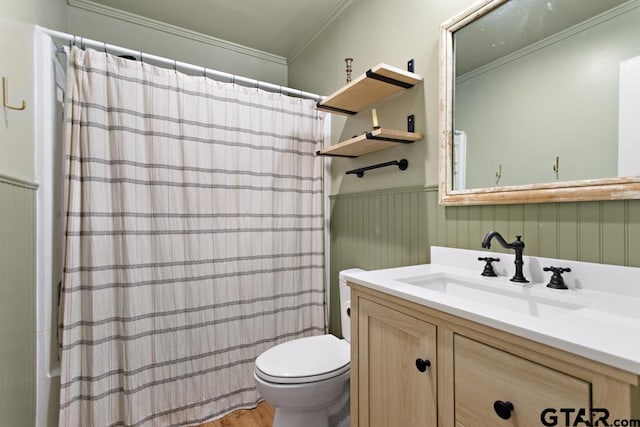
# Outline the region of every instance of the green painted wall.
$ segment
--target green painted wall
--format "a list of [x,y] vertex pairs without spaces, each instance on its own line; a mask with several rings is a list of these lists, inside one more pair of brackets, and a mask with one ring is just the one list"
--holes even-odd
[[8,79],[9,104],[14,105],[25,99],[28,108],[24,111],[4,110],[0,132],[0,174],[28,181],[34,181],[36,175],[34,159],[35,155],[35,142],[34,138],[35,120],[34,107],[35,93],[34,72],[35,68],[34,35],[34,25],[41,25],[60,30],[66,30],[66,0],[0,0],[0,71],[1,75]]
[[[357,267],[372,269],[428,262],[429,246],[436,245],[478,249],[484,233],[494,228],[512,239],[516,233],[524,235],[527,254],[640,267],[640,200],[628,201],[457,207],[439,206],[436,189],[438,168],[439,56],[439,26],[446,20],[473,4],[477,0],[353,0],[346,10],[289,63],[289,85],[313,92],[329,94],[344,85],[344,57],[354,57],[354,76],[381,61],[402,67],[408,58],[416,59],[416,72],[425,78],[424,83],[397,97],[376,107],[382,126],[402,128],[405,114],[415,113],[417,130],[426,134],[425,140],[354,159],[331,159],[331,236],[331,287],[330,320],[332,332],[339,333],[338,272],[344,268]],[[370,127],[370,112],[366,111],[346,119],[340,116],[332,116],[332,144]],[[343,175],[349,168],[406,157],[411,165],[405,173],[387,168],[372,172],[361,179]]]
[[33,426],[35,422],[35,342],[36,338],[35,313],[36,298],[35,293],[35,191],[21,186],[4,183],[0,176],[0,413],[0,424],[8,426]]
[[[353,78],[381,62],[405,69],[408,59],[415,59],[415,72],[424,77],[424,82],[396,97],[376,106],[381,127],[406,129],[406,116],[414,113],[416,131],[424,134],[425,138],[412,144],[406,144],[353,159],[336,158],[331,160],[331,195],[392,188],[431,185],[437,183],[439,88],[439,44],[440,24],[472,4],[477,0],[353,0],[340,16],[335,20],[298,55],[289,61],[289,86],[317,93],[329,95],[345,84],[345,57],[353,57]],[[372,129],[370,109],[351,117],[332,115],[332,144]],[[372,171],[364,180],[344,175],[345,170],[400,158],[409,159],[410,167],[401,173],[388,170]]]
[[[340,270],[353,267],[376,269],[429,262],[429,250],[432,245],[472,249],[480,249],[480,243],[485,233],[497,229],[510,242],[516,234],[522,234],[526,245],[525,254],[557,258],[640,267],[640,200],[595,202],[458,207],[439,206],[437,190],[433,187],[405,187],[400,189],[343,194],[332,197],[331,214],[331,279],[330,328],[333,333],[340,333],[338,274]],[[495,246],[496,251],[505,251]]]

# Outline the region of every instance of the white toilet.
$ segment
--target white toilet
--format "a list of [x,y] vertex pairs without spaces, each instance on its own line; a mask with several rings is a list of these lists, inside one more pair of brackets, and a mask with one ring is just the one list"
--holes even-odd
[[349,291],[342,273],[363,271],[359,269],[340,271],[339,280],[342,330],[344,340],[328,334],[297,339],[275,346],[258,356],[255,362],[254,376],[259,393],[275,410],[273,427],[345,427],[349,425],[350,334],[349,301]]

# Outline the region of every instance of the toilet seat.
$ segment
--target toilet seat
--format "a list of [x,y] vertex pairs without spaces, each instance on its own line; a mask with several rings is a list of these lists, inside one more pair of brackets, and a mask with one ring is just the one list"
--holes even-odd
[[280,344],[262,353],[256,360],[256,375],[265,381],[283,384],[298,384],[316,382],[339,376],[350,370],[350,347],[349,343],[332,335],[322,335],[302,338]]

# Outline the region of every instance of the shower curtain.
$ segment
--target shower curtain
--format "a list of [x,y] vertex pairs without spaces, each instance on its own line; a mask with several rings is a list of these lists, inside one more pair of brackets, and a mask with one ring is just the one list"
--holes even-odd
[[239,408],[254,406],[259,400],[252,375],[254,358],[268,348],[286,340],[325,332],[323,199],[322,162],[313,153],[322,146],[322,115],[313,109],[313,102],[176,72],[90,50],[73,48],[69,55],[65,129],[67,192],[67,211],[61,315],[61,371],[60,426],[177,426],[197,424]]

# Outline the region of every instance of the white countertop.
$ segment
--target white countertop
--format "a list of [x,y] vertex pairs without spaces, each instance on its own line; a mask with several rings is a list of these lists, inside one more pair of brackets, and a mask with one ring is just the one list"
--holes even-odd
[[[520,336],[636,374],[640,374],[640,268],[623,267],[535,257],[525,257],[525,274],[532,282],[524,285],[508,281],[513,274],[513,255],[485,252],[432,247],[432,264],[428,264],[361,272],[351,272],[344,274],[348,281],[491,327]],[[477,282],[499,295],[502,290],[539,301],[548,301],[573,308],[559,313],[541,317],[532,316],[524,310],[511,306],[501,306],[499,302],[488,303],[407,283],[400,280],[437,273],[451,274]],[[564,274],[569,290],[557,290],[546,288],[551,273],[542,273],[542,266],[570,266],[573,272]],[[496,270],[501,277],[487,278],[480,276],[483,264],[477,261],[477,256],[499,256],[502,262],[496,264]]]

